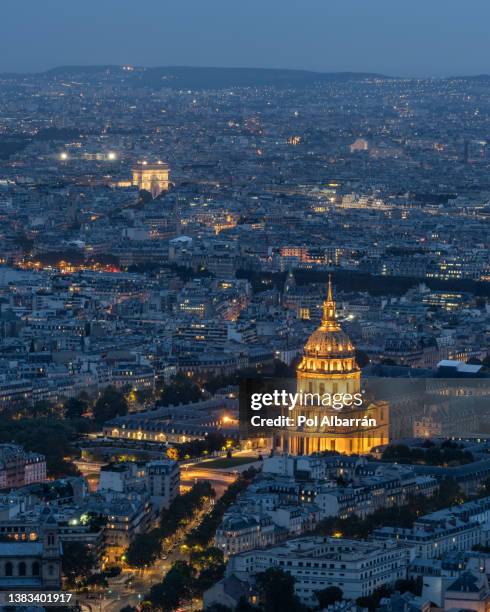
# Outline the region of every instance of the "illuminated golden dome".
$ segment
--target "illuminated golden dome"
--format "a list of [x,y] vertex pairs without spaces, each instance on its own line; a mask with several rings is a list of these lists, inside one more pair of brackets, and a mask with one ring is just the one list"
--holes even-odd
[[349,338],[345,332],[340,329],[337,331],[325,331],[318,328],[310,337],[305,345],[304,350],[305,356],[320,357],[328,358],[348,356],[350,354],[354,355],[354,348]]
[[[329,277],[327,298],[323,304],[323,313],[321,325],[315,330],[306,343],[304,348],[303,359],[298,367],[298,371],[318,370],[351,372],[358,370],[355,360],[355,350],[349,337],[341,328],[336,319],[336,304],[333,298],[331,277]],[[326,360],[335,360],[335,368],[328,367]]]

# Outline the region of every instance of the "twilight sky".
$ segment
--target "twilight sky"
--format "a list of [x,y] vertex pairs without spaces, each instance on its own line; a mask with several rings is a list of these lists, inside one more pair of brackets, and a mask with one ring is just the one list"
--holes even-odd
[[148,0],[0,0],[0,71],[35,71],[66,64],[132,64],[150,66],[179,65],[204,66],[302,68],[323,71],[369,71],[402,76],[437,76],[490,73],[490,4],[488,0]]

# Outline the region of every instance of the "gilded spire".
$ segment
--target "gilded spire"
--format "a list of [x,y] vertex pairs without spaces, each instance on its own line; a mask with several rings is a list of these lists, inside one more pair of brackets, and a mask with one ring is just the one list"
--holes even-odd
[[333,298],[333,292],[331,275],[329,274],[328,284],[327,299],[323,303],[323,314],[321,328],[325,330],[329,330],[333,331],[341,329],[336,320],[336,304]]
[[333,302],[333,301],[332,280],[331,275],[330,273],[328,276],[328,286],[327,301],[329,302]]

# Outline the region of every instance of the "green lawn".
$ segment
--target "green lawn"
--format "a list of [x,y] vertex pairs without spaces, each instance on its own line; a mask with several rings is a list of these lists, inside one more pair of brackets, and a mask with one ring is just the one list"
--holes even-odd
[[243,465],[255,462],[258,460],[250,457],[240,457],[236,457],[226,458],[226,457],[203,462],[197,465],[205,469],[225,469]]

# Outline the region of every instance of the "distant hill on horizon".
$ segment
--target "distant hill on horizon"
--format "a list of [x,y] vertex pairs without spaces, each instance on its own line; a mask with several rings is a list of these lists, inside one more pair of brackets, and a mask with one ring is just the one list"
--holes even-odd
[[[8,76],[12,77],[39,74],[51,75],[54,77],[67,78],[84,75],[91,76],[101,73],[111,73],[120,77],[133,87],[147,87],[151,89],[160,89],[164,88],[197,90],[202,89],[217,89],[237,87],[261,87],[268,86],[285,89],[306,87],[316,84],[335,82],[364,81],[377,79],[395,81],[419,77],[404,77],[385,75],[380,73],[360,72],[323,72],[307,70],[274,68],[234,68],[212,67],[174,66],[151,67],[135,66],[128,70],[126,66],[109,64],[107,65],[73,65],[59,66],[42,72],[32,73],[0,73],[3,77]],[[477,75],[455,75],[444,77],[431,77],[436,80],[447,81],[455,80],[479,82],[486,86],[490,85],[490,74],[479,74]]]
[[67,76],[74,73],[79,74],[95,75],[100,72],[113,72],[122,76],[132,85],[136,87],[183,89],[205,89],[237,87],[250,87],[271,86],[283,88],[308,86],[315,83],[347,81],[358,81],[376,79],[392,79],[392,77],[374,73],[352,72],[331,72],[327,73],[304,70],[263,68],[231,68],[175,66],[148,68],[136,67],[128,72],[123,66],[109,65],[99,66],[61,66],[49,70],[44,73],[56,76]]

